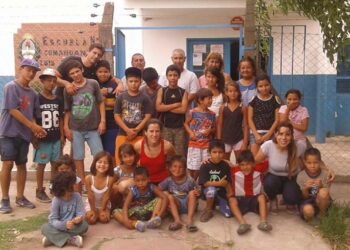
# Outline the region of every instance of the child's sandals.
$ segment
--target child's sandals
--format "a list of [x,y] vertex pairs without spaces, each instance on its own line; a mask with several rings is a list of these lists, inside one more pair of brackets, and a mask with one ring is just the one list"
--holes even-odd
[[256,227],[260,230],[263,231],[268,232],[272,230],[272,226],[266,221],[262,222]]
[[147,228],[152,229],[154,229],[160,227],[161,223],[161,218],[159,216],[155,216],[157,217],[152,218],[148,221],[146,222]]
[[170,224],[168,228],[170,231],[176,231],[182,228],[182,224],[174,222]]
[[146,228],[146,224],[143,222],[139,220],[135,223],[135,229],[140,232],[144,232]]
[[188,224],[186,227],[187,231],[190,232],[197,232],[198,231],[198,227],[193,224]]
[[237,230],[237,233],[240,235],[244,234],[251,230],[251,225],[249,224],[240,224]]

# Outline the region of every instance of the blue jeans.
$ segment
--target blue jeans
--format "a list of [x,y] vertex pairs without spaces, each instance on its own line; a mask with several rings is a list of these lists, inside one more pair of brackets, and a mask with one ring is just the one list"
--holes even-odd
[[83,160],[85,156],[85,141],[86,141],[90,149],[92,155],[94,156],[98,153],[104,150],[102,145],[101,138],[97,130],[87,131],[82,132],[74,130],[72,130],[73,138],[72,143],[73,155],[73,159],[76,160]]

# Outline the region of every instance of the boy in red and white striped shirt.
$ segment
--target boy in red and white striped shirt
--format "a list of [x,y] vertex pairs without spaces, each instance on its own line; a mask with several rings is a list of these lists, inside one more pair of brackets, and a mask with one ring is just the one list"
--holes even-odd
[[263,173],[267,171],[269,163],[265,162],[255,165],[254,157],[250,150],[241,151],[241,154],[237,160],[239,167],[235,167],[231,168],[231,172],[232,186],[227,187],[227,195],[231,211],[239,223],[239,227],[237,231],[238,234],[243,234],[247,232],[251,229],[251,225],[247,223],[243,217],[244,213],[251,212],[259,213],[260,219],[260,224],[258,225],[258,229],[264,231],[272,231],[272,226],[267,221],[267,204],[265,195],[262,193],[263,181]]

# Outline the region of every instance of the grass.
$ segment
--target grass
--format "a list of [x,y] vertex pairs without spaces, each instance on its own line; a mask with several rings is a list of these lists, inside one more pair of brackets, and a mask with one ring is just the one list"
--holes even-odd
[[43,224],[47,222],[48,213],[44,213],[36,216],[23,219],[13,220],[2,222],[0,224],[0,249],[10,249],[10,247],[9,247],[18,235],[24,233],[39,230]]
[[326,217],[320,218],[320,223],[318,227],[323,237],[327,238],[336,249],[349,249],[350,243],[350,204],[339,204],[333,203],[329,209]]

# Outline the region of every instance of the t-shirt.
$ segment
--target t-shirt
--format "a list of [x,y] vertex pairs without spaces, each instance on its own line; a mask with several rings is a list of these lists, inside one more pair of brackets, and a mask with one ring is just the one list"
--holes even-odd
[[[301,124],[304,119],[309,118],[309,114],[307,108],[300,105],[295,109],[289,111],[289,119],[292,123],[297,124]],[[293,134],[295,140],[306,140],[306,137],[304,133],[299,130],[295,129],[294,130]],[[287,105],[280,106],[279,113],[283,114],[286,113]]]
[[[288,176],[288,164],[287,160],[288,158],[288,154],[287,150],[282,151],[278,149],[276,144],[271,140],[264,142],[261,146],[262,153],[268,158],[269,166],[269,172],[275,175],[280,176]],[[297,151],[296,155],[297,159],[298,169],[300,169],[300,161],[299,157],[305,152],[306,148],[304,143],[296,142]]]
[[188,194],[191,191],[196,187],[196,183],[191,176],[186,176],[184,181],[180,183],[174,181],[172,177],[168,177],[159,184],[160,189],[163,191],[168,191],[168,192],[176,197],[183,198],[185,198]]
[[[112,101],[116,99],[115,94],[113,94],[114,90],[116,89],[117,85],[111,76],[110,78],[107,82],[103,83],[99,83],[100,89],[105,88],[107,88],[108,92],[107,96],[105,96],[106,99]],[[115,129],[118,128],[114,118],[114,108],[105,106],[106,114],[106,129],[109,130]]]
[[44,96],[40,94],[39,97],[40,108],[41,114],[41,118],[37,119],[38,124],[42,126],[46,131],[48,135],[44,138],[40,140],[42,141],[55,141],[59,140],[61,135],[60,132],[60,126],[59,122],[63,117],[63,100],[56,96],[54,99],[48,99]]
[[158,85],[158,87],[156,91],[153,92],[155,93],[150,94],[148,90],[148,86],[144,86],[140,88],[140,92],[146,96],[148,96],[150,99],[152,104],[153,110],[152,115],[151,113],[151,118],[158,118],[159,115],[155,108],[156,104],[157,93],[160,87],[162,86]]
[[[141,123],[144,118],[146,114],[151,114],[153,109],[151,101],[148,97],[141,93],[136,96],[132,96],[127,93],[129,92],[124,92],[117,97],[115,106],[114,111],[115,114],[120,114],[121,118],[125,124],[128,128],[135,128]],[[120,128],[119,135],[126,135],[126,132]],[[138,135],[143,135],[140,131]]]
[[[88,68],[83,64],[82,59],[80,56],[68,56],[62,60],[60,64],[57,68],[57,70],[61,75],[63,80],[65,80],[69,82],[73,82],[73,80],[69,77],[69,73],[67,69],[67,62],[71,60],[75,60],[79,62],[80,62],[83,67],[83,75],[85,78],[97,80],[96,73],[97,67],[96,69],[96,64],[91,67]],[[55,94],[60,97],[63,97],[63,92],[64,88],[62,87],[57,87],[56,90]]]
[[[306,170],[301,171],[298,175],[296,180],[301,189],[303,189],[305,182],[309,180],[320,180],[322,181],[322,185],[324,188],[328,188],[329,187],[329,183],[327,181],[327,173],[322,167],[320,173],[316,176],[310,176],[307,172]],[[319,188],[317,187],[313,187],[309,189],[309,193],[310,197],[316,198],[317,194],[318,194]]]
[[102,103],[103,99],[98,82],[95,80],[90,79],[86,79],[86,84],[77,90],[76,95],[72,96],[68,95],[66,91],[64,91],[64,102],[65,110],[70,111],[71,115],[69,121],[69,128],[73,130],[81,131],[89,131],[97,129],[101,119],[100,111],[97,104]]
[[[181,73],[180,77],[178,81],[178,86],[184,89],[190,94],[195,94],[199,89],[199,82],[197,76],[193,72],[186,69],[184,69]],[[161,76],[159,79],[159,84],[165,87],[169,85],[168,81],[166,77],[167,76]]]
[[250,101],[256,96],[257,92],[255,83],[253,81],[249,86],[245,86],[240,83],[240,81],[239,79],[236,83],[238,84],[240,89],[242,102],[245,107],[247,107],[248,106]]
[[[211,182],[215,182],[219,181],[226,176],[226,180],[230,183],[231,183],[231,179],[230,166],[224,161],[220,161],[220,162],[216,164],[212,162],[209,159],[209,162],[201,165],[199,172],[199,175],[198,184],[203,186],[206,182],[210,181]],[[220,197],[225,198],[226,198],[226,191],[224,187],[218,187],[218,193]]]
[[243,173],[239,167],[235,167],[231,168],[232,188],[232,189],[234,196],[239,196],[250,197],[258,195],[262,192],[263,182],[263,176],[264,172],[266,172],[268,168],[268,163],[269,162],[265,161],[261,163],[260,163],[255,166],[250,174],[246,175]]
[[150,183],[149,185],[148,183],[147,190],[142,194],[141,194],[136,186],[132,186],[130,187],[130,191],[132,195],[132,201],[130,207],[138,206],[142,206],[145,205],[154,199],[155,197],[154,191],[155,185]]
[[3,100],[1,113],[0,118],[0,137],[15,137],[20,138],[28,142],[30,142],[32,138],[32,134],[31,130],[24,125],[18,121],[10,114],[10,110],[15,109],[19,110],[28,120],[32,121],[35,119],[40,117],[39,99],[37,95],[31,88],[27,88],[23,87],[15,82],[16,81],[11,81],[5,85],[3,95]]
[[271,95],[269,99],[267,100],[262,100],[259,96],[255,96],[254,98],[249,104],[253,109],[253,121],[257,131],[267,131],[270,129],[274,122],[276,118],[275,117],[275,110],[280,107],[280,102],[277,96]]
[[[163,90],[163,94],[162,103],[166,105],[182,102],[185,92],[184,88],[178,87],[177,87],[173,89],[168,87],[164,87]],[[162,116],[162,121],[165,127],[170,128],[183,128],[183,124],[185,120],[185,114],[177,114],[169,111],[167,112],[163,112],[161,118]]]

